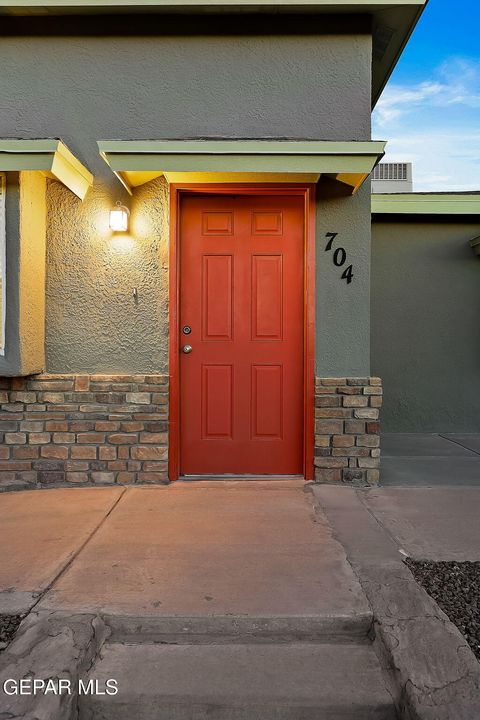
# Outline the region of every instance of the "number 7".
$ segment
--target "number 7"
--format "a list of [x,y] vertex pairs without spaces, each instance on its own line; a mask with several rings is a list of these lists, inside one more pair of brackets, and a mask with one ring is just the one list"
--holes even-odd
[[338,233],[333,233],[330,232],[326,233],[326,238],[330,238],[325,248],[325,251],[330,251],[332,246],[332,244],[335,238],[337,237]]

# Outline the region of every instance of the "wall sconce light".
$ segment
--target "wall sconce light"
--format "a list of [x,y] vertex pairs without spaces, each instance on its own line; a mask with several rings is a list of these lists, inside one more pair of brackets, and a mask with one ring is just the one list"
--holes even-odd
[[128,231],[128,225],[130,212],[129,209],[118,201],[115,207],[110,212],[110,217],[109,224],[111,231],[122,232]]

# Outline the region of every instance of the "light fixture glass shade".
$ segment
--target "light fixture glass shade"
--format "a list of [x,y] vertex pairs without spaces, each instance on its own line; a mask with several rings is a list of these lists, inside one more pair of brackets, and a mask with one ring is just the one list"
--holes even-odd
[[110,212],[110,219],[109,224],[111,231],[124,232],[128,230],[128,222],[130,213],[127,207],[123,206],[119,201],[116,205]]

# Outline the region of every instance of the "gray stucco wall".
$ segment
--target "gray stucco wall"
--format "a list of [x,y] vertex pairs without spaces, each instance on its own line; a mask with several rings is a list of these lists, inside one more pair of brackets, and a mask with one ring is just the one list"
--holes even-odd
[[[316,375],[321,377],[370,376],[370,251],[371,211],[370,182],[366,183],[354,196],[339,196],[338,190],[321,180],[319,184],[319,199],[317,205],[316,284]],[[342,246],[348,254],[343,267],[337,267],[333,262],[333,252]],[[341,278],[343,271],[352,263],[353,278],[350,284]],[[329,252],[325,251],[328,240],[325,234],[330,232],[338,233]]]
[[383,378],[385,396],[382,412],[382,430],[389,432],[480,432],[480,259],[474,256],[468,244],[469,240],[480,234],[480,224],[439,219],[435,222],[374,222],[372,230],[372,371]]
[[[344,34],[349,19],[342,19],[343,31],[323,35],[317,19],[318,34],[290,32],[288,18],[284,18],[285,31],[270,35],[186,36],[175,34],[154,37],[16,36],[2,38],[1,96],[8,99],[8,111],[0,114],[0,137],[61,137],[80,160],[95,174],[95,185],[83,205],[55,182],[49,185],[46,336],[47,370],[51,372],[164,372],[166,368],[166,276],[167,264],[166,189],[160,182],[136,190],[134,200],[127,199],[122,188],[98,154],[96,140],[110,138],[124,139],[214,137],[245,138],[277,137],[352,140],[370,139],[371,37],[365,29]],[[367,190],[355,198],[319,199],[319,246],[327,230],[340,231],[345,248],[350,248],[357,272],[355,282],[347,288],[330,260],[326,263],[319,247],[317,374],[368,374],[369,335],[368,306],[369,199]],[[133,252],[114,252],[106,225],[109,209],[118,198],[131,205]],[[138,305],[133,303],[132,287],[139,287]]]

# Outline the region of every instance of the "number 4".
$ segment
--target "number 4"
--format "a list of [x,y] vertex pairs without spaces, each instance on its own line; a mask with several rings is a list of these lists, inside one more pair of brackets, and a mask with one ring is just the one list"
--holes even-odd
[[348,285],[352,282],[353,276],[353,269],[351,263],[343,272],[341,277],[342,279],[346,279]]

